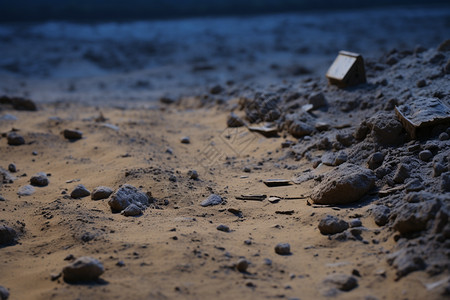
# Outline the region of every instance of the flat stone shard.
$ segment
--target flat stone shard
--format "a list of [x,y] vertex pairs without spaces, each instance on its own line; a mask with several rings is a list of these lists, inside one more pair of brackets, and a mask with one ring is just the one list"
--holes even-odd
[[311,200],[317,204],[345,204],[357,201],[362,197],[374,186],[376,176],[371,170],[349,163],[344,163],[338,167],[327,173],[326,173],[322,182],[315,187],[311,195]]
[[104,272],[104,268],[101,262],[96,259],[89,257],[80,257],[71,264],[64,267],[62,271],[63,275],[63,279],[67,282],[71,283],[82,282],[88,282],[97,280]]
[[429,133],[434,126],[440,124],[445,124],[450,125],[450,108],[439,99],[435,98],[420,97],[415,99],[409,100],[408,103],[395,108],[396,114],[405,129],[413,140],[419,137],[423,134]]
[[338,56],[328,70],[326,76],[328,80],[330,85],[335,85],[341,88],[357,85],[366,82],[366,78],[363,57],[359,54],[346,51],[340,51]]

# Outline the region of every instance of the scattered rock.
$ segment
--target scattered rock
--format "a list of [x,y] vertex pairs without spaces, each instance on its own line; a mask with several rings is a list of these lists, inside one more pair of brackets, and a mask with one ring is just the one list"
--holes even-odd
[[77,185],[71,193],[70,197],[76,199],[86,197],[90,195],[91,194],[89,190],[87,190],[87,189],[84,185],[81,184]]
[[10,132],[7,136],[7,141],[8,145],[17,146],[25,144],[25,140],[22,136],[15,132]]
[[419,153],[419,158],[423,161],[427,162],[430,161],[433,156],[432,152],[429,150],[424,150]]
[[93,200],[97,200],[106,199],[113,193],[113,190],[111,188],[103,186],[99,186],[94,189],[91,195],[91,199]]
[[98,280],[99,276],[104,273],[104,268],[101,262],[96,259],[89,257],[80,257],[73,262],[69,265],[65,266],[62,271],[64,280],[69,283],[86,282],[94,281]]
[[412,272],[425,269],[426,265],[422,257],[421,257],[412,249],[404,248],[393,253],[389,255],[387,260],[389,264],[396,268],[397,270],[396,274],[398,278],[405,276]]
[[0,194],[0,201],[6,201],[6,199],[2,196]]
[[288,132],[293,136],[297,138],[298,138],[302,137],[306,135],[310,135],[314,130],[314,127],[304,122],[296,120],[297,121],[293,121],[288,128]]
[[314,93],[309,96],[308,103],[312,105],[314,110],[327,105],[327,102],[325,97],[323,93],[319,92],[320,93]]
[[348,163],[344,163],[330,172],[326,173],[321,183],[318,184],[313,190],[311,197],[312,201],[317,204],[342,204],[351,203],[357,201],[369,191],[374,186],[375,178],[373,171]]
[[433,177],[439,177],[442,173],[446,171],[447,168],[442,164],[437,162],[433,166]]
[[361,220],[356,218],[357,219],[353,219],[349,221],[349,226],[350,228],[361,227],[362,225],[362,224]]
[[20,196],[29,196],[35,193],[35,190],[33,186],[29,185],[26,185],[19,188],[17,194]]
[[65,129],[63,132],[64,138],[71,140],[77,140],[82,138],[83,134],[81,131],[77,130]]
[[127,216],[138,216],[142,214],[142,210],[136,205],[135,204],[131,204],[125,208],[121,213],[122,215]]
[[230,230],[229,226],[222,224],[219,225],[215,228],[220,231],[226,232],[230,232]]
[[398,231],[402,234],[407,234],[412,233],[426,229],[427,224],[430,219],[434,218],[441,206],[441,202],[435,199],[419,203],[405,203],[397,210],[398,214],[393,225],[393,228]]
[[203,201],[202,201],[200,205],[204,207],[218,205],[222,203],[223,201],[222,197],[218,195],[214,194],[211,194],[208,198]]
[[0,287],[0,300],[7,300],[9,298],[10,294],[9,292],[5,287],[1,286]]
[[420,79],[422,80],[418,80],[416,83],[416,86],[419,88],[425,87],[427,84],[425,80],[424,79]]
[[368,120],[367,123],[370,129],[375,142],[384,145],[397,145],[403,143],[404,137],[402,133],[403,127],[399,120],[395,116],[394,114],[390,114],[382,112],[380,112]]
[[450,172],[446,172],[441,175],[441,181],[440,188],[443,193],[445,193],[450,192]]
[[408,182],[405,187],[406,192],[413,192],[422,190],[425,188],[420,179],[416,178]]
[[336,217],[334,216],[328,215],[322,219],[319,223],[318,227],[321,233],[322,234],[326,235],[339,233],[344,231],[349,228],[349,224],[347,222]]
[[15,97],[1,96],[0,99],[0,104],[7,104],[12,105],[12,107],[16,110],[30,111],[34,111],[38,110],[36,105],[32,100],[24,98],[19,97]]
[[190,137],[186,136],[184,137],[182,137],[180,141],[182,142],[180,143],[186,144],[190,144]]
[[369,132],[370,132],[370,128],[369,127],[365,121],[364,121],[360,123],[360,124],[357,128],[353,135],[354,136],[356,140],[364,140]]
[[289,243],[280,243],[275,246],[275,253],[279,254],[280,255],[287,255],[291,254],[290,245]]
[[147,208],[150,204],[150,199],[148,195],[142,192],[138,189],[131,185],[125,184],[116,191],[108,202],[108,203],[111,208],[113,212],[120,212],[126,208],[131,204],[134,204],[140,208]]
[[323,284],[327,286],[330,286],[338,289],[342,291],[350,291],[358,286],[358,282],[356,278],[353,276],[344,274],[340,273],[342,274],[333,274],[329,275],[323,280]]
[[368,168],[373,170],[381,166],[384,160],[384,154],[380,152],[375,152],[377,153],[373,153],[369,158],[368,163]]
[[342,145],[346,147],[350,147],[354,142],[354,137],[350,134],[336,134],[336,140],[342,144]]
[[383,205],[376,205],[372,210],[372,214],[374,218],[375,223],[379,226],[383,226],[388,222],[390,213],[390,209],[387,206]]
[[30,180],[30,184],[34,186],[43,187],[48,185],[49,184],[49,180],[46,174],[47,173],[39,172],[31,177]]
[[400,164],[399,164],[393,178],[393,181],[397,183],[404,183],[404,182],[410,175],[410,171],[408,166],[402,163]]
[[189,170],[187,174],[190,179],[197,180],[199,176],[197,171],[195,170]]
[[8,226],[4,225],[0,225],[0,246],[11,245],[16,243],[17,235],[16,231],[12,228]]
[[338,166],[342,164],[347,161],[348,157],[347,153],[344,151],[339,151],[336,156],[334,162],[334,166]]
[[234,113],[232,111],[228,117],[227,122],[227,126],[231,128],[241,127],[245,125],[244,121],[240,118]]
[[439,136],[439,140],[442,141],[444,141],[449,140],[450,136],[449,138],[449,134],[445,133],[447,132],[442,132]]
[[15,173],[17,170],[16,165],[13,163],[12,163],[8,165],[8,168],[9,172]]
[[239,259],[236,265],[236,269],[240,272],[245,273],[247,270],[249,265],[249,261],[244,258],[240,258],[242,259]]

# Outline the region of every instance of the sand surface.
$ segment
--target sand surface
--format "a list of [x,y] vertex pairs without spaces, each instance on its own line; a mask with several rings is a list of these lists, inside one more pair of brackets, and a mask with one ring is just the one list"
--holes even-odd
[[[448,64],[450,52],[435,50],[447,37],[449,9],[422,10],[418,9],[376,12],[332,13],[324,15],[287,15],[246,19],[190,20],[126,24],[41,24],[26,26],[5,25],[0,29],[2,47],[0,89],[4,95],[31,98],[38,104],[37,111],[14,110],[10,105],[0,105],[0,167],[7,169],[12,162],[18,169],[0,187],[0,223],[14,228],[18,234],[17,244],[0,247],[0,284],[9,290],[11,299],[255,299],[269,298],[290,299],[443,299],[450,278],[447,244],[421,256],[431,266],[427,256],[447,255],[441,262],[444,269],[433,274],[428,267],[400,276],[387,259],[388,255],[413,243],[431,243],[431,224],[416,235],[400,235],[393,227],[395,216],[384,226],[376,225],[371,210],[378,205],[387,205],[394,211],[407,193],[405,187],[392,181],[396,167],[405,156],[416,162],[420,172],[410,177],[427,182],[423,190],[443,197],[442,212],[449,207],[448,193],[440,184],[449,168],[449,161],[444,159],[444,176],[432,177],[433,163],[419,161],[416,152],[407,153],[410,146],[433,150],[434,157],[449,155],[449,141],[439,138],[449,127],[443,127],[419,142],[409,139],[395,146],[378,144],[375,133],[344,147],[336,141],[336,134],[354,134],[361,123],[381,111],[395,115],[385,104],[396,97],[398,106],[417,96],[437,97],[446,105],[450,105]],[[324,154],[344,150],[350,162],[367,168],[368,154],[383,151],[391,169],[360,201],[347,205],[316,205],[309,196],[325,174],[336,168],[322,163]],[[74,199],[69,195],[79,183],[92,192],[97,186],[106,186],[116,191],[126,183],[151,193],[155,201],[138,217],[127,217],[111,211],[107,200]],[[366,60],[368,83],[357,89],[341,90],[327,84],[324,73],[341,48],[361,52]],[[277,137],[267,137],[243,127],[229,128],[226,123],[231,110],[250,124],[251,114],[246,98],[260,106],[259,91],[267,99],[277,96],[277,111],[282,111]],[[72,261],[69,257],[93,256],[104,264],[105,271],[98,282],[71,284],[50,277]],[[294,137],[284,121],[290,113],[299,113],[311,94],[323,92],[328,100],[327,108],[310,110],[308,118],[330,125],[325,131],[316,130],[307,136]],[[358,217],[363,225],[359,238],[342,240],[319,232],[318,223],[327,214],[349,221]],[[359,283],[350,291],[341,291],[323,281],[330,274],[352,275]],[[28,196],[17,196],[19,188],[29,184],[31,175],[46,172],[50,183]],[[294,179],[303,174],[311,175],[316,179],[280,187],[268,187],[262,182],[267,179]],[[8,146],[6,135],[14,130],[25,138],[25,145]],[[279,201],[237,200],[239,196],[257,194],[280,197]],[[220,205],[203,207],[199,204],[211,194],[218,194],[225,200]],[[83,138],[76,140],[64,139],[64,129],[82,130]],[[290,255],[278,255],[273,248],[279,243],[290,243]],[[243,257],[250,263],[246,272],[237,271],[235,265]],[[388,203],[378,191],[397,187]],[[334,145],[323,149],[312,146],[328,137]],[[189,170],[196,170],[200,176],[195,180],[188,175]],[[229,226],[230,233],[216,229],[220,224]],[[169,97],[171,104],[159,102],[161,96]],[[100,58],[87,55],[89,51],[102,54]],[[442,54],[438,61],[430,63],[438,52]],[[152,35],[138,36],[151,28]],[[285,141],[291,141],[293,146],[281,147]],[[180,142],[188,135],[190,144]],[[393,56],[398,62],[386,63]],[[356,28],[349,19],[362,25]],[[419,88],[421,78],[427,85]],[[221,86],[219,93],[211,88]],[[132,48],[139,44],[143,50]]]

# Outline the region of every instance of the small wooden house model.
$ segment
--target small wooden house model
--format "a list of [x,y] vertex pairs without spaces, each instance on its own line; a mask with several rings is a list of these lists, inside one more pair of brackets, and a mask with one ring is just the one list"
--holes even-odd
[[346,51],[340,51],[338,56],[328,70],[325,76],[328,78],[329,84],[338,86],[338,87],[342,88],[360,84],[366,82],[366,78],[365,73],[363,57],[359,54]]

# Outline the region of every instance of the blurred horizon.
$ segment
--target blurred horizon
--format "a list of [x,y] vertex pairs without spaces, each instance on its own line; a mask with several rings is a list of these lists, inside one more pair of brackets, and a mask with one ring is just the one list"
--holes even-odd
[[0,22],[29,22],[52,21],[122,21],[137,20],[170,19],[196,17],[246,15],[251,15],[292,12],[323,11],[376,8],[402,6],[417,6],[450,5],[447,0],[398,0],[390,1],[386,0],[372,1],[344,0],[340,1],[324,0],[320,1],[314,0],[251,0],[247,1],[233,0],[155,0],[151,1],[139,0],[131,0],[127,1],[113,0],[108,1],[100,0],[68,0],[64,1],[48,0],[2,0],[0,4]]

